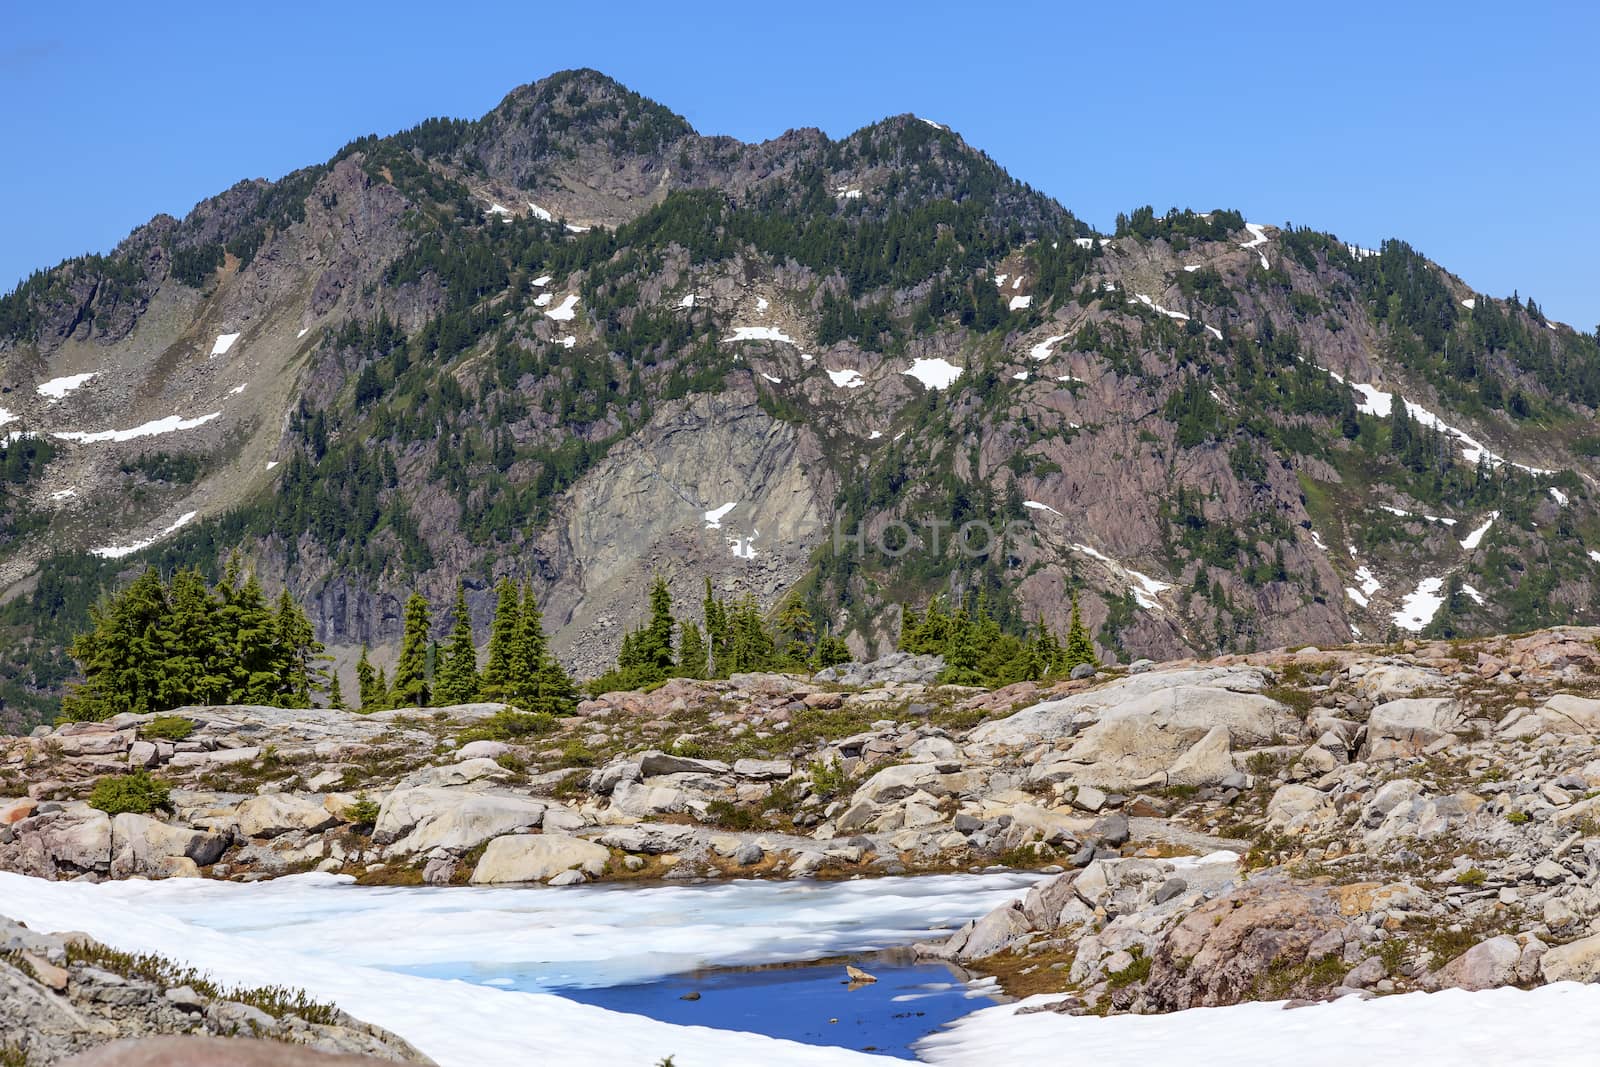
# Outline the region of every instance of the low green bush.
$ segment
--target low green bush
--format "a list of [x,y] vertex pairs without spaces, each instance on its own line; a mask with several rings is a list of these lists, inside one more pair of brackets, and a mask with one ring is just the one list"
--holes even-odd
[[157,717],[139,728],[139,738],[146,740],[165,740],[175,742],[186,740],[195,731],[195,725],[192,720],[179,716],[164,715]]
[[151,776],[143,769],[127,774],[102,778],[96,783],[87,800],[90,806],[113,816],[124,813],[148,814],[156,810],[170,807],[170,789],[165,783]]
[[464,730],[458,736],[458,741],[462,744],[478,740],[508,741],[547,734],[556,729],[558,721],[555,716],[545,712],[530,713],[513,710],[502,710]]

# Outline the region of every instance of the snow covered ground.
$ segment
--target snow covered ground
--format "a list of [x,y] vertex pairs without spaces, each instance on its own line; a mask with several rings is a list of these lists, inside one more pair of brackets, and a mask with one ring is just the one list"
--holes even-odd
[[524,1067],[533,1048],[541,1062],[651,1067],[670,1054],[682,1065],[759,1064],[775,1067],[883,1065],[885,1058],[725,1030],[673,1025],[574,1002],[556,994],[499,989],[506,978],[548,977],[547,989],[643,982],[704,966],[781,962],[902,944],[983,913],[1018,894],[1035,876],[1013,874],[874,879],[840,883],[747,881],[698,886],[489,889],[361,889],[327,875],[308,875],[249,885],[192,880],[60,883],[0,873],[0,899],[8,916],[47,931],[80,930],[125,951],[156,952],[198,967],[226,984],[290,984],[403,1036],[445,1067]]
[[844,370],[826,370],[825,372],[835,386],[842,388],[857,388],[865,385],[865,380],[858,371],[851,369]]
[[155,535],[129,544],[104,546],[91,549],[91,554],[102,558],[113,559],[122,558],[149,547],[158,541],[182,528],[194,519],[197,513],[192,510],[181,515],[170,525]]
[[87,432],[83,431],[55,431],[50,434],[57,439],[82,443],[119,442],[196,428],[222,416],[221,410],[202,416],[187,419],[175,414],[128,429]]
[[236,333],[219,334],[215,340],[210,356],[214,357],[227,354],[242,334]]
[[1157,610],[1161,607],[1155,597],[1173,586],[1169,583],[1163,582],[1128,567],[1085,544],[1073,543],[1072,549],[1099,561],[1128,580],[1133,597],[1138,605],[1147,610]]
[[[924,1040],[917,1048],[924,1060],[942,1067],[997,1067],[1004,1064],[1167,1064],[1184,1067],[1453,1067],[1519,1064],[1540,1065],[1593,1063],[1600,1043],[1600,986],[1560,983],[1529,991],[1507,988],[1478,992],[1454,990],[1431,994],[1416,993],[1362,1001],[1354,997],[1287,1011],[1281,1003],[1256,1003],[1159,1015],[1071,1016],[1045,1012],[1016,1017],[1016,1004],[983,1009]],[[1054,998],[1038,996],[1022,1003],[1043,1003]]]
[[575,294],[569,294],[563,300],[560,305],[545,312],[546,316],[554,320],[565,322],[573,320],[575,316],[575,308],[580,298]]
[[37,393],[53,402],[62,399],[69,393],[85,384],[96,375],[93,371],[78,374],[53,378],[37,386]]
[[1444,579],[1437,577],[1428,577],[1422,579],[1414,590],[1403,598],[1400,608],[1391,617],[1395,625],[1410,632],[1420,632],[1433,618],[1444,601],[1443,591]]
[[1031,347],[1029,354],[1031,358],[1037,361],[1042,361],[1049,358],[1055,345],[1066,339],[1066,334],[1054,335],[1045,338],[1040,342]]
[[766,326],[741,326],[736,327],[732,336],[724,339],[724,343],[749,340],[757,340],[774,341],[793,344],[793,339],[777,328]]
[[926,387],[932,389],[947,389],[962,373],[962,369],[944,358],[919,358],[914,360],[912,366],[903,373],[915,378]]

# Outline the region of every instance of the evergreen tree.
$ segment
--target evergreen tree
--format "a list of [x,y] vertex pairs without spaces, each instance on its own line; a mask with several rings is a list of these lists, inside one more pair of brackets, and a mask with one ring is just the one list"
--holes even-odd
[[980,656],[977,641],[978,628],[963,604],[950,618],[943,655],[947,666],[939,678],[943,682],[956,685],[981,685],[985,681],[979,670]]
[[279,681],[278,699],[283,706],[309,708],[312,703],[312,691],[321,687],[322,671],[319,665],[324,647],[316,640],[310,621],[288,591],[280,593],[274,618],[276,653],[274,664]]
[[703,614],[705,626],[709,670],[708,677],[723,677],[728,673],[719,666],[728,656],[728,637],[725,605],[713,596],[710,579],[706,576],[704,584]]
[[1062,668],[1068,671],[1081,664],[1097,665],[1098,661],[1092,640],[1082,620],[1076,591],[1071,596],[1071,613],[1065,653],[1062,659]]
[[407,601],[404,614],[404,625],[401,650],[392,685],[392,700],[399,707],[428,707],[430,702],[430,689],[427,678],[427,662],[429,650],[430,610],[428,600],[419,592],[414,592]]
[[439,667],[434,688],[434,698],[441,704],[460,704],[469,702],[477,696],[479,685],[476,650],[463,585],[459,582],[453,610],[454,622],[450,642]]
[[342,692],[339,674],[335,668],[329,671],[329,707],[334,710],[346,710]]
[[699,679],[708,677],[709,671],[709,662],[707,645],[698,625],[686,620],[679,625],[680,636],[679,643],[680,652],[678,673],[682,677]]
[[823,669],[852,661],[852,655],[844,639],[830,633],[824,635],[819,639],[817,649],[817,665],[819,669]]
[[653,581],[649,596],[650,616],[648,623],[639,633],[637,650],[640,660],[640,669],[645,682],[656,681],[671,675],[675,667],[673,637],[676,626],[672,613],[671,593],[664,578],[658,574]]
[[815,624],[809,611],[799,597],[790,596],[780,609],[775,623],[780,642],[779,658],[783,666],[797,668],[806,668],[811,662],[816,631]]
[[522,592],[522,600],[518,615],[518,637],[511,659],[511,693],[513,697],[526,698],[537,692],[539,674],[544,665],[548,652],[548,642],[542,626],[542,614],[530,583],[525,583]]
[[487,660],[482,675],[481,691],[486,698],[494,700],[505,700],[510,694],[518,646],[520,639],[521,611],[516,584],[508,577],[497,583],[497,602],[491,629]]
[[386,684],[381,680],[381,673],[374,671],[369,659],[367,646],[363,644],[356,668],[356,673],[358,684],[358,697],[362,711],[367,712],[381,710],[387,706],[388,697]]

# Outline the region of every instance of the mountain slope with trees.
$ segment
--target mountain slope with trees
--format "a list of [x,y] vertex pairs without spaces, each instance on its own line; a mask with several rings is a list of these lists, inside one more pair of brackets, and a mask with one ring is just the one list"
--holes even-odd
[[[1366,251],[1309,228],[1249,224],[1240,213],[1133,210],[1102,236],[944,128],[914,116],[893,117],[838,140],[804,129],[755,146],[698,134],[680,117],[593,71],[570,71],[516,90],[481,120],[434,119],[392,137],[368,137],[276,182],[244,181],[179,220],[158,216],[113,251],[40,272],[0,301],[0,586],[0,713],[17,723],[48,714],[75,668],[65,652],[97,600],[143,573],[216,581],[239,551],[270,598],[288,590],[350,693],[384,685],[415,696],[430,647],[442,641],[447,693],[468,685],[461,621],[482,643],[512,582],[516,605],[536,604],[564,677],[659,659],[641,594],[660,573],[715,666],[714,601],[763,621],[768,632],[828,636],[859,657],[902,644],[902,610],[982,613],[1017,642],[1068,630],[1074,597],[1097,656],[1113,659],[1530,628],[1600,615],[1600,515],[1593,484],[1600,360],[1594,336],[1548,321],[1533,300],[1482,295],[1399,240]],[[492,647],[472,664],[480,689],[506,685]],[[969,522],[997,533],[981,554],[951,544]],[[421,620],[405,603],[415,591],[442,609]]]

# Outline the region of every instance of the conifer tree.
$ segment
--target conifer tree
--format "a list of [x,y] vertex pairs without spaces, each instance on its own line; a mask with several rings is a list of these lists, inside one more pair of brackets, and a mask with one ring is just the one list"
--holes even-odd
[[505,577],[497,585],[497,602],[491,629],[487,660],[482,675],[481,691],[487,699],[505,700],[510,694],[518,643],[520,639],[521,611],[516,583]]
[[1095,665],[1098,661],[1093,642],[1082,620],[1076,591],[1071,596],[1071,613],[1065,653],[1063,659],[1063,668],[1069,671],[1081,664]]
[[982,685],[984,680],[979,670],[980,657],[977,642],[978,629],[963,603],[950,618],[944,651],[946,667],[940,676],[940,681],[956,685]]
[[672,613],[671,594],[665,579],[658,574],[653,581],[649,596],[650,620],[640,632],[637,647],[641,669],[645,681],[656,681],[670,676],[676,665],[673,643],[673,637],[676,626]]
[[387,704],[386,686],[380,679],[380,674],[374,671],[369,659],[367,646],[363,644],[356,668],[358,687],[358,697],[362,711],[369,712],[383,709]]
[[313,627],[303,611],[286,588],[279,596],[274,617],[275,655],[273,659],[279,682],[278,698],[284,707],[311,707],[312,690],[320,687],[322,673],[319,664],[323,647],[315,638]]
[[782,640],[779,656],[783,666],[802,668],[810,664],[813,654],[816,630],[811,614],[799,597],[791,596],[780,609],[776,621],[776,628]]
[[345,704],[342,694],[340,676],[335,668],[329,672],[329,708],[335,710],[345,710]]
[[518,617],[518,635],[512,658],[512,695],[524,698],[534,695],[537,690],[538,678],[548,652],[548,642],[542,626],[542,613],[537,602],[531,583],[524,583]]
[[430,689],[427,677],[427,663],[429,651],[430,610],[428,600],[419,592],[414,592],[407,601],[405,608],[402,644],[392,686],[392,700],[396,705],[404,707],[427,707],[430,702]]
[[456,704],[467,703],[476,697],[479,687],[476,649],[463,585],[459,582],[453,610],[453,627],[450,642],[437,673],[433,697],[441,704]]
[[709,673],[709,662],[707,645],[698,625],[688,620],[680,623],[679,656],[678,674],[682,677],[700,679],[706,678]]
[[713,595],[709,575],[704,580],[703,614],[705,626],[709,677],[722,677],[727,673],[719,666],[726,657],[728,651],[726,615],[724,604]]
[[817,668],[823,669],[852,661],[852,655],[844,639],[828,632],[819,639],[817,649]]

